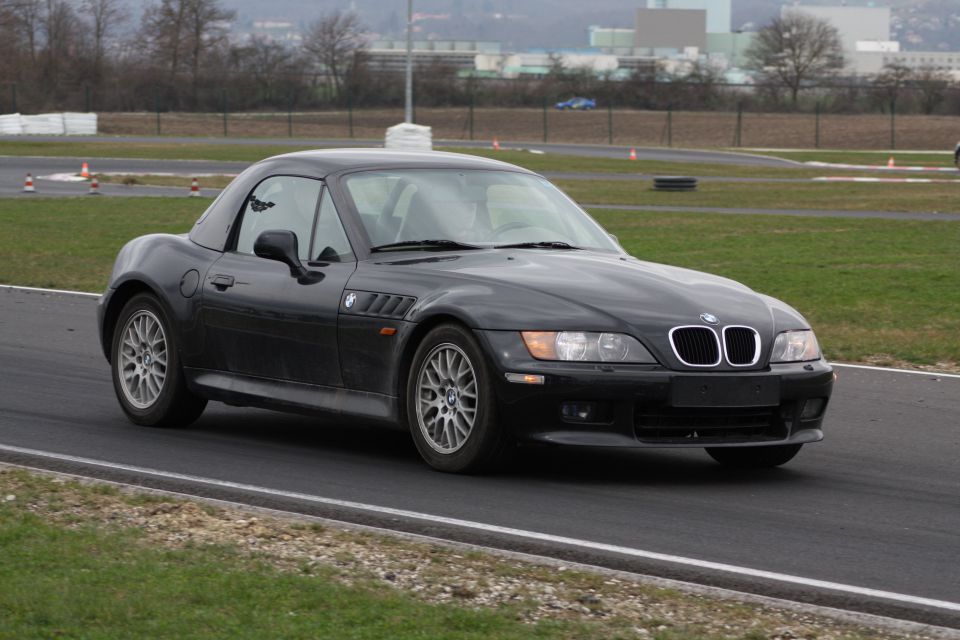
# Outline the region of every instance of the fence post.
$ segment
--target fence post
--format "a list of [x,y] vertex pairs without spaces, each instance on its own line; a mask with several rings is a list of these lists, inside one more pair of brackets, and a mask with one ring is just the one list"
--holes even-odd
[[672,147],[672,104],[668,104],[667,109],[667,141],[668,147]]
[[222,96],[223,116],[223,133],[224,137],[228,137],[228,113],[227,94],[226,89],[222,89],[221,92]]
[[471,86],[469,95],[468,112],[469,134],[469,140],[474,141],[474,95],[471,82]]
[[159,92],[155,92],[155,100],[156,124],[156,133],[158,136],[161,135],[161,120],[160,103],[160,99]]
[[815,148],[820,149],[820,116],[821,110],[820,103],[818,100],[815,105]]
[[292,113],[294,102],[293,94],[289,96],[288,103],[288,115],[287,119],[288,129],[288,137],[293,138],[293,126]]
[[348,92],[347,99],[348,121],[348,134],[350,138],[354,138],[354,127],[353,106],[352,87]]
[[12,107],[11,112],[14,113],[18,112],[17,99],[17,84],[12,82],[11,87],[11,95]]
[[544,96],[542,106],[543,132],[543,141],[545,144],[548,140],[548,131],[547,98]]
[[612,103],[612,99],[608,101],[607,107],[608,123],[608,144],[611,145],[613,144],[613,126]]
[[89,85],[84,85],[85,101],[85,112],[90,114],[91,110],[91,91]]
[[737,114],[736,127],[734,139],[734,146],[740,148],[742,141],[742,126],[743,106],[743,102],[738,102],[737,109]]
[[890,146],[891,150],[896,148],[895,122],[896,118],[895,112],[896,112],[895,104],[895,99],[892,98],[890,108]]

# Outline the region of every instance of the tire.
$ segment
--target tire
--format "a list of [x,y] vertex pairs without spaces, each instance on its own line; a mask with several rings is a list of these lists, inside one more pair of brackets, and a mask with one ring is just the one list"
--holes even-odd
[[196,396],[187,388],[179,359],[178,339],[164,310],[153,295],[142,293],[134,296],[125,304],[119,316],[111,341],[111,370],[114,389],[122,409],[132,422],[139,425],[158,427],[186,426],[195,421],[204,410],[207,400]]
[[455,324],[443,324],[432,329],[417,347],[408,374],[406,394],[406,413],[412,437],[421,456],[433,469],[453,473],[474,473],[492,470],[504,462],[512,444],[512,440],[498,421],[495,396],[489,365],[479,344],[468,328]]
[[788,445],[763,446],[749,447],[718,447],[706,448],[707,453],[716,461],[725,466],[740,468],[769,468],[782,465],[794,458],[801,448],[802,444]]

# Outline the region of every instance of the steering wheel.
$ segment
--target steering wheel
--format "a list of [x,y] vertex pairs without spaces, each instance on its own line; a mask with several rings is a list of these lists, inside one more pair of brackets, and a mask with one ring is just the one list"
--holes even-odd
[[489,237],[492,240],[496,239],[506,232],[518,229],[536,227],[533,224],[522,221],[513,221],[503,225],[492,231]]

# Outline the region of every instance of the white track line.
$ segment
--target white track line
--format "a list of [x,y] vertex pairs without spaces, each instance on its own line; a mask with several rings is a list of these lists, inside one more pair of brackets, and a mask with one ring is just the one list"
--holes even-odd
[[943,373],[935,371],[913,370],[894,368],[881,367],[866,365],[848,364],[842,363],[830,362],[830,366],[838,367],[897,373],[901,373],[919,375],[925,375],[929,377],[946,378],[960,379],[960,374]]
[[43,293],[51,293],[73,295],[87,297],[92,297],[99,298],[101,294],[97,293],[84,292],[80,291],[63,290],[22,286],[0,284],[0,288],[4,289]]
[[[925,375],[946,378],[955,378],[960,379],[960,374],[954,374],[931,371],[915,370],[881,367],[865,365],[847,364],[831,362],[831,366],[888,372]],[[8,285],[0,284],[0,289],[19,290],[31,292],[51,293],[100,298],[101,294],[97,293],[41,288],[13,285]]]
[[576,547],[738,575],[813,588],[829,590],[945,610],[960,612],[960,603],[939,600],[833,582],[802,577],[679,556],[543,533],[376,505],[272,489],[263,487],[141,467],[8,445],[0,445],[2,451],[100,467],[213,486],[257,493],[379,514],[443,524],[460,528]]

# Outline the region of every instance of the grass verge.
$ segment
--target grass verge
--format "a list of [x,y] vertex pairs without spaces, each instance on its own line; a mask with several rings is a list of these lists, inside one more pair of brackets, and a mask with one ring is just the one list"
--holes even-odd
[[[168,186],[181,187],[188,189],[191,185],[193,176],[187,175],[154,174],[136,175],[126,175],[98,174],[97,178],[101,183],[120,184],[130,186],[142,185],[157,186]],[[221,189],[227,186],[235,176],[221,175],[206,175],[198,178],[199,186],[206,188],[216,188]]]
[[652,638],[660,640],[797,638],[823,640],[894,639],[896,634],[843,623],[805,612],[791,612],[739,601],[689,594],[601,574],[523,562],[487,554],[297,520],[269,517],[236,508],[227,509],[98,483],[82,483],[10,468],[0,470],[0,637],[177,638],[451,638]]
[[902,151],[862,151],[840,150],[820,150],[798,151],[750,151],[757,154],[783,158],[800,162],[816,161],[843,164],[886,166],[890,156],[894,157],[896,166],[954,166],[952,151],[929,153],[922,153]]
[[702,207],[851,210],[849,211],[960,212],[960,179],[954,183],[900,184],[853,183],[756,183],[702,182],[694,192],[662,192],[653,190],[649,181],[558,180],[553,181],[578,202],[599,204],[660,205]]
[[[757,290],[785,300],[802,311],[815,326],[826,354],[833,359],[888,364],[908,363],[953,368],[960,360],[960,265],[956,254],[960,241],[960,222],[753,216],[731,217],[710,214],[602,211],[593,214],[634,255],[648,260],[698,269],[734,278]],[[208,203],[208,199],[109,198],[95,199],[81,197],[69,199],[0,199],[0,251],[6,257],[0,264],[0,283],[93,291],[105,288],[116,252],[129,239],[149,232],[186,232]]]
[[[533,154],[523,151],[458,147],[442,148],[442,150],[494,158],[542,173],[561,172],[684,175],[769,178],[810,178],[824,175],[824,169],[751,167],[738,165],[647,161],[630,161],[626,159],[585,157],[556,154]],[[133,158],[231,161],[254,162],[273,155],[314,148],[305,146],[284,145],[178,143],[149,143],[129,142],[120,138],[109,142],[87,141],[42,142],[34,141],[0,141],[0,156],[47,156],[89,158]],[[844,173],[844,175],[875,175],[862,173]]]

